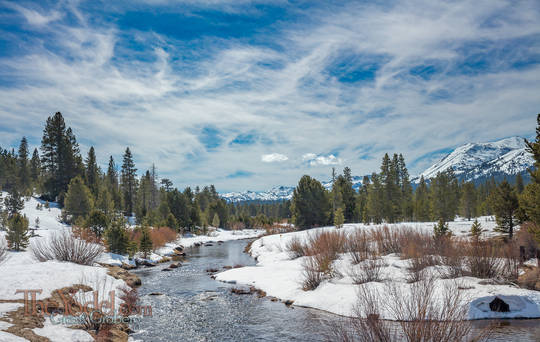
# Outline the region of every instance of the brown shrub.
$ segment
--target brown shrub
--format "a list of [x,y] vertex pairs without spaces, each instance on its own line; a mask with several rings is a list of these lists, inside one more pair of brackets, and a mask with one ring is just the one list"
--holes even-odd
[[295,259],[306,255],[307,251],[306,252],[307,247],[305,246],[304,245],[299,237],[295,235],[290,238],[286,244],[285,248],[289,255],[291,259]]
[[515,237],[515,241],[518,246],[524,246],[525,250],[525,256],[524,254],[525,259],[529,259],[536,258],[536,252],[538,248],[538,242],[535,238],[532,232],[538,229],[532,222],[526,222],[522,224],[520,229],[516,232]]
[[501,265],[501,260],[497,257],[498,251],[497,251],[499,243],[489,240],[472,240],[468,246],[467,250],[465,251],[466,255],[465,262],[468,271],[471,276],[481,278],[495,278],[499,273]]
[[355,232],[351,233],[348,237],[346,244],[346,249],[352,259],[354,264],[358,264],[363,261],[369,258],[373,252],[371,247],[371,243],[369,235],[363,230],[356,230]]
[[528,289],[535,290],[540,290],[540,269],[537,267],[533,267],[535,268],[527,269],[523,275],[519,277],[519,285]]
[[136,288],[125,287],[121,289],[121,293],[119,297],[124,303],[120,306],[120,313],[125,316],[129,316],[132,314],[137,313],[138,310],[139,296],[138,292]]
[[160,227],[158,228],[152,228],[150,231],[150,236],[152,241],[153,249],[155,250],[159,248],[164,246],[166,243],[174,241],[177,239],[177,232],[171,228],[165,227]]
[[97,244],[102,243],[102,239],[99,237],[89,228],[74,225],[73,227],[72,225],[72,234],[77,238],[86,241],[90,243],[95,243]]
[[303,276],[302,289],[305,291],[315,290],[324,279],[324,274],[320,271],[320,267],[317,261],[313,257],[309,257],[303,260],[302,269],[303,267],[302,276]]
[[368,258],[360,263],[357,267],[351,265],[349,275],[353,280],[354,284],[363,284],[369,282],[377,282],[381,281],[381,271],[385,264],[381,259],[375,258]]
[[371,235],[377,246],[378,252],[381,255],[385,255],[393,253],[400,253],[401,249],[400,234],[399,229],[391,229],[387,226],[384,226],[373,229],[371,232]]

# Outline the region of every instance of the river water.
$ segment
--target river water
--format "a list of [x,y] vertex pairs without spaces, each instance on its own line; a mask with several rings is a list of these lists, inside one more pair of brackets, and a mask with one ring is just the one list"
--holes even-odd
[[[255,295],[234,295],[229,290],[235,285],[225,284],[211,279],[206,270],[210,268],[220,269],[224,266],[243,265],[254,265],[256,261],[243,251],[248,241],[231,241],[216,245],[188,248],[188,259],[180,268],[167,272],[160,271],[168,264],[135,271],[141,278],[143,284],[139,290],[142,305],[152,305],[152,317],[144,317],[139,327],[133,327],[138,331],[131,336],[138,341],[260,341],[325,341],[324,326],[336,316],[318,310],[296,307],[288,307],[279,302],[273,302],[266,298],[259,298]],[[540,320],[507,320],[502,322],[490,339],[494,341],[540,341]],[[475,321],[474,326],[480,329],[490,321]],[[162,293],[155,296],[150,293]]]

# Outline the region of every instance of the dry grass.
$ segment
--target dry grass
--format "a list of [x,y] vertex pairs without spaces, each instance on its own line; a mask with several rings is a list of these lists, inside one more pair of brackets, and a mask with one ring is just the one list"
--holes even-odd
[[52,235],[46,242],[43,240],[33,240],[31,244],[31,250],[35,258],[41,262],[55,259],[61,261],[66,261],[84,265],[93,265],[97,258],[103,253],[104,249],[102,245],[91,243],[81,239],[76,238],[74,235],[67,231],[63,231]]
[[324,274],[319,270],[319,266],[316,260],[312,256],[303,260],[302,269],[302,276],[303,280],[302,285],[302,290],[307,291],[315,290],[320,284],[324,279]]

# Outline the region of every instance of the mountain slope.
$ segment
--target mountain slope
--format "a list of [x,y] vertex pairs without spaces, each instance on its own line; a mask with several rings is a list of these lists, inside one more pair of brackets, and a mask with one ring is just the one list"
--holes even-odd
[[418,183],[421,175],[426,179],[435,177],[438,172],[446,171],[450,168],[453,169],[458,179],[466,181],[478,181],[492,177],[499,178],[507,176],[510,177],[520,174],[525,174],[527,169],[533,165],[534,161],[530,153],[526,152],[526,146],[522,137],[512,137],[486,143],[468,143],[457,148],[449,154],[423,172],[417,177],[413,179],[413,182]]

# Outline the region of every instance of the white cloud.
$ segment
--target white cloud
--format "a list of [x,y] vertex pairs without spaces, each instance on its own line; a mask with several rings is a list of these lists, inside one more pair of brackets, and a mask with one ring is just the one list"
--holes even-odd
[[302,156],[302,160],[306,162],[311,166],[324,165],[324,166],[331,165],[338,165],[343,163],[342,159],[336,157],[335,155],[331,154],[325,156],[323,155],[317,155],[313,153],[307,153]]
[[37,26],[43,26],[48,24],[51,22],[61,19],[63,15],[60,11],[53,10],[48,13],[42,13],[36,10],[28,8],[15,4],[16,3],[5,2],[4,4],[9,7],[19,12],[27,21],[30,25]]
[[285,155],[278,153],[273,153],[269,154],[265,154],[261,156],[261,161],[266,163],[281,162],[288,160],[288,157]]

